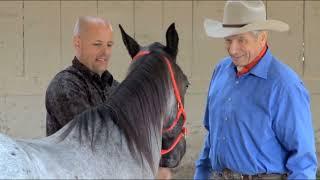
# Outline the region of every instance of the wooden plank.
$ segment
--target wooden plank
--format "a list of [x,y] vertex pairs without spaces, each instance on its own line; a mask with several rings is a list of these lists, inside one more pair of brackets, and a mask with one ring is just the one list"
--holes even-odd
[[41,78],[45,76],[53,76],[59,70],[60,54],[60,1],[24,1],[24,23],[25,59],[26,63],[25,68],[26,75],[32,77],[36,76]]
[[193,44],[194,44],[193,53],[193,58],[191,79],[190,93],[206,93],[208,89],[209,83],[214,67],[223,57],[227,55],[224,45],[224,40],[221,38],[211,38],[207,36],[205,32],[203,23],[206,17],[215,20],[221,21],[223,16],[224,1],[194,1],[193,8],[194,15],[193,16],[193,35],[194,39]]
[[316,145],[318,151],[320,147],[320,113],[319,109],[320,103],[320,74],[319,70],[320,64],[318,60],[318,45],[320,38],[319,32],[320,28],[319,22],[320,14],[320,1],[305,1],[305,7],[304,11],[305,15],[304,28],[304,38],[305,50],[304,54],[305,58],[303,70],[304,81],[311,94],[311,109],[312,113],[313,125],[315,131]]
[[49,83],[53,77],[54,74],[50,75],[47,75],[43,73],[42,76],[38,75],[21,77],[11,77],[3,80],[3,89],[2,93],[0,88],[0,95],[27,95],[25,96],[32,95],[40,95],[44,94]]
[[128,68],[131,61],[131,58],[128,53],[123,43],[120,31],[118,25],[121,24],[127,33],[133,37],[134,33],[134,1],[98,1],[98,12],[99,16],[103,17],[111,21],[113,27],[114,33],[113,37],[115,44],[114,44],[109,68],[109,71],[113,74],[114,78],[120,81],[124,79]]
[[6,115],[4,111],[5,107],[5,96],[0,96],[0,108],[2,111],[0,113],[0,133],[2,133],[7,134],[9,130],[8,123],[8,119],[7,121]]
[[24,62],[23,77],[13,77],[4,80],[4,93],[12,95],[28,95],[43,94],[50,80],[58,69],[60,58],[60,1],[54,1],[43,2],[37,1],[25,1],[23,10],[24,22],[24,55],[25,57]]
[[269,46],[272,51],[273,55],[274,55],[295,70],[298,74],[302,75],[302,68],[303,46],[303,1],[279,1],[267,0],[267,13],[268,19],[275,19],[283,21],[289,24],[290,28],[288,32],[281,33],[277,32],[269,32]]
[[60,69],[63,69],[70,65],[72,60],[75,55],[74,49],[73,46],[72,41],[74,26],[78,17],[83,16],[96,16],[97,14],[97,1],[73,1],[63,0],[65,1],[61,1],[61,56]]
[[18,95],[18,96],[5,96],[5,102],[3,111],[4,115],[4,120],[6,123],[7,131],[6,133],[11,136],[22,138],[32,138],[41,137],[45,136],[45,112],[44,97],[43,95],[29,96],[23,96]]
[[179,47],[178,45],[179,50],[177,60],[177,62],[181,67],[189,78],[191,78],[191,66],[193,59],[193,41],[192,32],[193,28],[192,23],[192,1],[164,1],[164,9],[163,18],[164,23],[162,32],[164,34],[171,23],[175,22],[176,29],[179,35]]
[[[311,107],[313,123],[313,126],[315,130],[319,130],[318,136],[319,134],[320,136],[320,113],[319,109],[320,105],[320,94],[312,94],[311,99]],[[320,139],[318,139],[319,140],[320,142]]]
[[318,76],[315,76],[311,77],[304,77],[303,80],[306,86],[310,92],[310,93],[315,94],[320,94],[320,77]]
[[135,26],[134,30],[136,39],[138,40],[141,45],[147,45],[151,43],[156,41],[161,43],[165,42],[165,34],[162,30],[163,24],[163,2],[159,1],[134,1],[134,22]]
[[320,64],[319,57],[318,53],[319,49],[320,33],[319,35],[320,29],[320,25],[319,21],[320,17],[320,2],[318,1],[306,1],[305,8],[305,62],[304,77],[308,82],[309,87],[311,92],[314,93],[320,93],[320,69],[319,71]]
[[1,59],[0,74],[1,79],[2,79],[14,76],[23,76],[23,64],[24,66],[23,57],[23,14],[22,5],[23,5],[22,1],[0,1],[0,52],[2,60]]
[[[4,80],[0,80],[0,96],[3,95],[7,94],[6,93],[5,88],[5,84]],[[4,79],[9,79],[6,77],[4,77]]]

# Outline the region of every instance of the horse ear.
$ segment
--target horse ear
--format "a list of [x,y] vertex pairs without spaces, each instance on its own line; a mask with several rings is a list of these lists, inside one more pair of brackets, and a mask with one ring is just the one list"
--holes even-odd
[[166,37],[167,49],[172,56],[174,57],[173,59],[175,60],[178,50],[178,46],[179,40],[178,34],[175,28],[175,24],[173,22],[168,28],[166,33]]
[[122,39],[129,53],[132,58],[138,53],[140,49],[140,45],[131,37],[125,32],[120,24],[119,23],[119,27],[121,31]]

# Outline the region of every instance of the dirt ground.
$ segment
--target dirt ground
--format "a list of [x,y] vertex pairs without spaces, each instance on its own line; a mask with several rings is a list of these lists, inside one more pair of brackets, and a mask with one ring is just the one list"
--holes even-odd
[[180,163],[180,165],[172,170],[174,180],[175,179],[193,179],[194,172],[195,166],[195,162],[198,158],[200,151],[202,148],[203,141],[204,137],[204,131],[201,126],[201,124],[197,125],[194,125],[189,128],[190,129],[190,133],[186,140],[187,140],[187,150],[185,155]]
[[191,149],[187,149],[187,153],[186,154],[180,163],[177,168],[172,169],[173,179],[193,179],[194,172],[195,168],[195,160],[199,159],[198,158],[198,152]]
[[188,163],[190,164],[185,164],[181,166],[174,169],[173,169],[172,173],[173,171],[173,179],[193,179],[194,169],[194,163],[192,164]]

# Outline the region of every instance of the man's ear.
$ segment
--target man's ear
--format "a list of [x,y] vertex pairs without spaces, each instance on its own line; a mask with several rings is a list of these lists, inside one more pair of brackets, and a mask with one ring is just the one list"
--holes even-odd
[[266,31],[262,31],[260,34],[260,38],[259,36],[260,40],[258,40],[262,43],[261,44],[262,47],[266,45],[267,44],[268,36],[268,32]]
[[75,50],[79,50],[81,45],[81,41],[79,36],[73,36],[73,45],[75,49]]

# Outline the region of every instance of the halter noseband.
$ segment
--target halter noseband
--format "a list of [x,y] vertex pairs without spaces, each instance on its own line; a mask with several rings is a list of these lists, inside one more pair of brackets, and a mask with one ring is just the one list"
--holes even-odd
[[[183,104],[182,103],[180,94],[178,88],[170,62],[168,58],[164,56],[161,56],[164,58],[162,58],[166,63],[167,64],[170,75],[170,76],[174,90],[174,93],[177,101],[178,111],[175,119],[173,122],[168,128],[164,129],[162,133],[165,132],[171,131],[177,124],[182,114],[183,118],[183,123],[181,131],[171,146],[167,149],[161,149],[161,155],[164,155],[172,151],[180,141],[184,135],[185,136],[187,133],[187,129],[188,128],[184,127],[186,123],[186,115]],[[143,50],[133,57],[133,60],[135,60],[145,55],[150,54],[150,51],[144,50]]]

